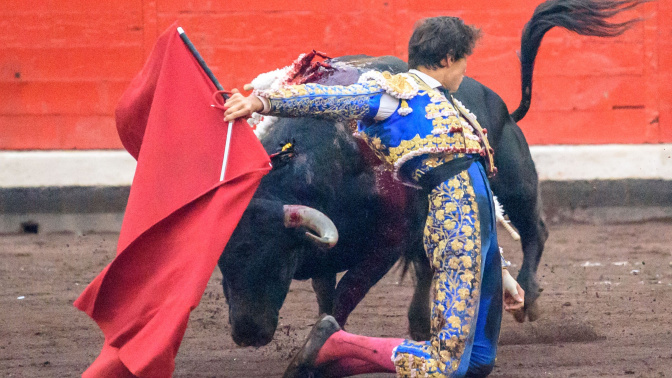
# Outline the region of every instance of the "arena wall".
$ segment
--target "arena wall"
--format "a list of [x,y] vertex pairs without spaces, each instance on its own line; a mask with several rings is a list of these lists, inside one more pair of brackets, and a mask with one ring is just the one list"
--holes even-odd
[[[422,17],[438,15],[456,15],[481,28],[485,34],[469,62],[468,74],[494,89],[513,110],[520,99],[519,68],[517,54],[522,28],[533,12],[537,2],[524,0],[417,1],[401,0],[347,0],[335,1],[237,0],[222,2],[195,0],[126,0],[94,2],[83,0],[55,2],[6,0],[0,12],[0,51],[0,148],[12,150],[77,149],[121,149],[114,126],[113,112],[117,100],[131,79],[140,69],[158,35],[175,20],[179,20],[225,88],[239,87],[260,73],[286,65],[301,53],[316,49],[333,56],[350,54],[391,55],[406,59],[406,43],[415,21]],[[672,143],[672,21],[672,0],[659,0],[627,14],[645,19],[621,37],[613,39],[581,37],[563,30],[552,30],[545,38],[537,60],[532,108],[521,124],[531,144],[541,144]]]

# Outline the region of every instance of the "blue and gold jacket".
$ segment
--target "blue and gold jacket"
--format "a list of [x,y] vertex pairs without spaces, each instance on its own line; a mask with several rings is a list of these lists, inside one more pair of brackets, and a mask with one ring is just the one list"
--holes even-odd
[[[470,155],[480,155],[486,157],[486,165],[493,171],[492,151],[488,144],[485,134],[473,115],[458,101],[451,96],[449,100],[441,90],[432,88],[411,72],[393,75],[387,72],[370,71],[362,75],[357,83],[349,86],[329,86],[314,84],[290,85],[254,93],[267,99],[270,106],[268,114],[284,117],[314,116],[330,118],[340,121],[357,121],[357,135],[364,139],[379,157],[392,166],[395,178],[406,184],[414,186],[418,179],[429,170],[459,157]],[[381,118],[379,114],[382,99],[385,93],[399,100],[396,111]]]

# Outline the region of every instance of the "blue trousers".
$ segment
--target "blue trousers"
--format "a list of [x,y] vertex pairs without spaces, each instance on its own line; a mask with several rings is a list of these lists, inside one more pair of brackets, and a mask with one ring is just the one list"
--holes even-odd
[[502,315],[502,291],[501,260],[497,241],[494,208],[491,192],[484,169],[479,162],[475,162],[466,170],[448,179],[433,189],[428,197],[429,209],[424,232],[424,244],[427,255],[434,269],[431,340],[423,342],[406,340],[396,348],[393,357],[398,377],[484,377],[490,373],[494,365]]

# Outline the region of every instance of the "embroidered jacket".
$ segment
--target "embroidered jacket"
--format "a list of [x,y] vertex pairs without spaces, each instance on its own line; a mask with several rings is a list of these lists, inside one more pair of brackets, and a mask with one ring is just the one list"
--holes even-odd
[[[358,83],[347,86],[329,86],[314,84],[292,85],[255,93],[269,100],[268,114],[287,117],[308,116],[325,117],[341,121],[358,120],[358,136],[362,137],[381,159],[392,166],[395,177],[406,184],[414,185],[418,178],[428,170],[460,156],[480,154],[487,157],[486,162],[493,170],[492,153],[483,131],[473,115],[461,103],[450,96],[450,101],[440,90],[429,86],[415,74],[409,73],[393,75],[387,72],[370,71],[361,76]],[[381,103],[386,101],[389,107],[389,95],[397,99],[395,112],[381,115]]]

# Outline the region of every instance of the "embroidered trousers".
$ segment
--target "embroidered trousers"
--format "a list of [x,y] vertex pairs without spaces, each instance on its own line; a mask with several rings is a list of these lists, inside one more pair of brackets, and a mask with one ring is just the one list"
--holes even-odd
[[466,170],[445,181],[433,189],[429,195],[429,210],[424,232],[424,247],[435,272],[432,286],[433,296],[431,327],[432,338],[425,342],[405,341],[396,348],[392,357],[399,377],[486,377],[493,368],[502,315],[502,292],[501,261],[497,242],[494,209],[491,193],[485,172],[480,162],[475,162]]

